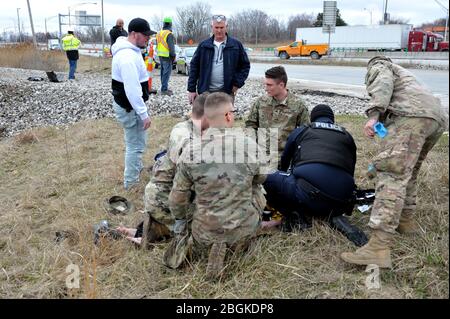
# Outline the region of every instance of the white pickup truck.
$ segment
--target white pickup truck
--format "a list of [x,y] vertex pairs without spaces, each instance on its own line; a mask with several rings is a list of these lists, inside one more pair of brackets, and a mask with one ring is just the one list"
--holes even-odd
[[59,41],[59,39],[48,39],[48,50],[60,50],[61,48]]

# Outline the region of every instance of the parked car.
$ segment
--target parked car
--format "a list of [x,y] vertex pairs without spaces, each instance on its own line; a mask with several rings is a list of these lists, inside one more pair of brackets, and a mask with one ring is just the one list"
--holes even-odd
[[195,52],[197,48],[198,47],[187,47],[182,50],[182,51],[177,62],[176,67],[177,73],[189,75],[190,63]]
[[[176,68],[177,61],[179,58],[180,53],[181,55],[182,49],[177,45],[175,45],[175,50],[176,56],[173,62],[172,69],[175,70]],[[154,39],[154,54],[155,68],[159,68],[160,62],[158,54],[157,56],[156,43],[156,39]]]

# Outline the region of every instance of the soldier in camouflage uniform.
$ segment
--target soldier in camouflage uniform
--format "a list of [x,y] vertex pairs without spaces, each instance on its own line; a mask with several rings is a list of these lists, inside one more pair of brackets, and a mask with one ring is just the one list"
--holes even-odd
[[283,66],[276,66],[266,71],[264,84],[267,95],[257,99],[252,106],[245,124],[246,128],[252,128],[256,130],[260,128],[268,129],[273,128],[278,129],[278,162],[282,154],[288,137],[295,128],[310,123],[308,110],[302,100],[294,95],[286,88],[287,80],[287,75]]
[[[260,174],[259,165],[256,161],[256,155],[246,151],[251,148],[237,149],[234,145],[234,140],[230,136],[230,130],[225,130],[232,127],[234,120],[234,111],[231,97],[224,93],[212,93],[207,98],[205,105],[205,115],[210,126],[204,133],[201,140],[197,143],[192,141],[183,148],[183,152],[178,163],[173,188],[169,197],[169,202],[171,213],[176,219],[174,230],[175,234],[181,234],[185,228],[188,210],[192,194],[192,189],[195,189],[195,207],[191,229],[192,233],[192,248],[194,256],[204,256],[209,251],[207,270],[207,279],[214,279],[219,276],[223,268],[224,259],[228,249],[241,251],[248,246],[249,240],[255,236],[260,225],[262,209],[266,203],[258,203],[254,197],[254,185],[260,186],[265,179],[265,175]],[[243,152],[245,161],[234,160],[233,162],[210,156],[204,157],[206,149],[225,153],[231,150],[235,159],[237,153]],[[243,135],[246,145],[256,145],[255,140]],[[195,160],[195,154],[202,154],[201,160]]]
[[418,226],[413,219],[416,206],[416,198],[417,176],[422,163],[431,149],[443,133],[447,120],[447,116],[442,109],[439,100],[429,91],[418,83],[412,73],[393,63],[388,57],[378,56],[369,60],[366,78],[366,87],[371,99],[369,107],[366,111],[369,119],[364,128],[365,133],[369,138],[374,138],[374,125],[379,121],[385,124],[388,134],[383,141],[382,151],[373,161],[377,174],[376,197],[370,218],[369,226],[373,231],[369,243],[352,253],[342,253],[341,258],[350,263],[364,265],[375,264],[381,267],[391,267],[390,248],[395,231],[404,234],[418,233]]
[[[156,156],[151,178],[145,189],[144,199],[145,215],[143,225],[138,226],[135,237],[142,236],[141,243],[143,248],[148,248],[148,244],[162,239],[166,237],[170,237],[173,230],[174,219],[169,211],[168,198],[172,187],[176,169],[176,164],[181,153],[184,144],[195,136],[199,136],[201,131],[209,127],[204,116],[204,103],[208,93],[204,93],[197,98],[192,106],[191,118],[174,126],[170,134],[166,152],[162,152]],[[123,231],[130,233],[130,229],[123,228]],[[140,242],[136,238],[134,242]],[[141,234],[140,227],[143,227]]]

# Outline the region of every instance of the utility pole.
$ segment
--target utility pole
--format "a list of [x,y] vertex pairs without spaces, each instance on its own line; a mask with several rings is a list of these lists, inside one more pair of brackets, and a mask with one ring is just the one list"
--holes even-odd
[[34,25],[33,23],[31,9],[30,5],[29,0],[27,0],[28,9],[29,13],[31,27],[33,40],[34,46],[37,47],[37,43],[34,29]]
[[17,12],[18,26],[19,38],[19,42],[21,42],[21,36],[20,21],[20,17],[19,12],[20,8],[17,8]]

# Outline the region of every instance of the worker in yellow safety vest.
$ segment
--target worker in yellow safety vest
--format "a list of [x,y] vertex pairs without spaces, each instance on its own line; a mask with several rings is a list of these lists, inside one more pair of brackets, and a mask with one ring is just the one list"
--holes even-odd
[[77,62],[79,58],[79,54],[78,49],[81,45],[81,41],[77,38],[74,35],[74,34],[73,30],[69,30],[67,35],[65,35],[62,39],[62,43],[63,49],[66,53],[67,57],[69,61],[69,80],[74,80],[75,78],[75,74],[77,66]]
[[157,53],[160,61],[161,71],[161,95],[171,95],[174,93],[168,89],[168,84],[172,70],[172,66],[176,56],[175,50],[174,37],[172,31],[172,18],[166,17],[163,21],[163,28],[158,32],[156,37],[157,45]]

